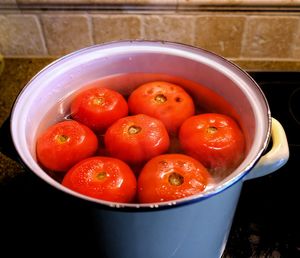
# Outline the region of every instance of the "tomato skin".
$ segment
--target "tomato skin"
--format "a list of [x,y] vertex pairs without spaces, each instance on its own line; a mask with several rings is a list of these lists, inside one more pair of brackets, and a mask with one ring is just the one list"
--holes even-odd
[[104,140],[107,152],[112,156],[127,162],[132,165],[138,165],[157,155],[164,153],[168,150],[170,142],[167,130],[161,121],[146,115],[140,114],[141,115],[130,116],[120,119],[108,128],[104,136]]
[[128,115],[128,106],[126,101],[122,95],[116,91],[110,89],[104,88],[92,88],[79,93],[71,103],[71,115],[73,119],[80,122],[84,124],[93,130],[97,132],[103,132],[114,122],[120,118]]
[[163,81],[154,81],[142,85],[133,91],[129,97],[128,102],[129,110],[131,114],[138,114],[142,113],[156,118],[161,120],[165,125],[168,131],[172,134],[176,134],[180,126],[187,118],[195,114],[195,109],[194,104],[192,99],[186,91],[181,87],[177,85]]
[[131,202],[135,199],[136,191],[136,177],[128,165],[122,161],[111,157],[91,157],[81,161],[71,168],[66,174],[63,179],[62,184],[63,185],[75,191],[88,196],[103,200],[117,202],[127,203]]
[[141,203],[151,203],[175,200],[196,194],[202,192],[206,187],[211,177],[206,168],[198,161],[193,158],[183,154],[163,154],[155,157],[146,163],[139,176],[138,181],[138,198]]
[[216,176],[221,176],[226,173],[230,172],[238,166],[244,157],[245,141],[243,133],[236,122],[231,118],[225,115],[213,113],[205,113],[207,114],[202,114],[191,117],[184,122],[181,127],[179,133],[179,138],[182,149],[189,155],[197,159],[205,166]]
[[47,169],[54,171],[61,172],[67,171],[71,167],[82,159],[92,156],[96,151],[98,147],[98,140],[94,132],[84,125],[76,121],[70,120],[60,122],[51,126],[42,134],[37,138],[36,151],[38,161]]

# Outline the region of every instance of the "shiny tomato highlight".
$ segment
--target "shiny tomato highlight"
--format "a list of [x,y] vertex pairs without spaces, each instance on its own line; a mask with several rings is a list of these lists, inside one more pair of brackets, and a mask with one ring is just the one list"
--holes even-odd
[[120,118],[128,115],[128,106],[126,101],[122,95],[116,91],[110,89],[104,88],[91,88],[79,93],[71,103],[71,115],[73,119],[82,123],[89,127],[91,129],[97,132],[103,132],[113,123]]
[[141,203],[149,203],[169,201],[178,199],[193,195],[204,191],[210,179],[210,175],[206,168],[197,160],[184,154],[163,154],[155,157],[146,163],[139,176],[138,181],[138,198]]
[[244,157],[245,141],[242,131],[237,123],[230,117],[222,114],[210,113],[198,115],[189,118],[183,123],[180,129],[179,136],[180,144],[185,153],[195,158],[208,168],[210,172],[214,174],[214,176],[223,176],[227,174],[237,167]]
[[37,138],[36,152],[38,161],[47,169],[60,172],[66,171],[82,159],[92,156],[96,151],[98,147],[98,140],[94,132],[84,125],[75,121],[70,120],[66,121],[60,122],[51,126],[42,134]]
[[161,121],[152,117],[142,114],[138,115],[125,117],[120,119],[108,128],[104,136],[104,140],[107,152],[112,156],[134,165],[142,163],[157,155],[160,155],[168,150],[170,142],[168,133],[165,127]]
[[122,161],[114,158],[106,157],[92,157],[83,160],[70,169],[63,178],[62,184],[72,190],[85,195],[103,200],[115,202],[130,203],[135,199],[136,191],[136,179],[134,174],[128,165]]
[[145,114],[159,119],[163,122],[167,129],[171,134],[176,134],[179,127],[180,127],[184,120],[193,115],[194,115],[195,109],[193,101],[189,94],[181,87],[177,85],[168,82],[162,81],[154,81],[142,85],[133,91],[129,97],[128,101],[129,109],[131,114]]

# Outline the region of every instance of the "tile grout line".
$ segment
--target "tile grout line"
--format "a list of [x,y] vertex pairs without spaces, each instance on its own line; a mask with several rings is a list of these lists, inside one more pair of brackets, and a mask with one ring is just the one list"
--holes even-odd
[[243,32],[241,40],[241,45],[240,52],[238,58],[242,58],[245,56],[243,55],[246,42],[247,34],[249,26],[249,21],[251,18],[251,16],[245,16],[245,21],[244,25]]
[[42,21],[41,14],[37,14],[39,15],[36,15],[38,26],[38,28],[40,32],[42,40],[42,43],[46,51],[46,56],[49,56],[49,51],[48,47],[47,42],[44,31],[44,28],[42,24],[43,23]]
[[89,33],[88,33],[90,38],[91,44],[94,45],[95,45],[94,32],[92,20],[92,15],[87,12],[86,13],[87,21]]

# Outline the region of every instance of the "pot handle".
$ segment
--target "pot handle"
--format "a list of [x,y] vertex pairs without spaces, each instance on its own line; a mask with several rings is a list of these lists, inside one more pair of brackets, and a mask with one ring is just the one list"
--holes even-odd
[[272,118],[271,134],[273,143],[271,150],[261,157],[260,159],[253,169],[244,177],[244,181],[267,175],[277,170],[283,166],[287,161],[289,157],[289,151],[288,144],[285,132],[282,126],[276,119]]
[[9,116],[0,127],[0,152],[7,156],[8,157],[18,162],[19,162],[19,156],[14,146],[11,135],[10,126],[10,116]]

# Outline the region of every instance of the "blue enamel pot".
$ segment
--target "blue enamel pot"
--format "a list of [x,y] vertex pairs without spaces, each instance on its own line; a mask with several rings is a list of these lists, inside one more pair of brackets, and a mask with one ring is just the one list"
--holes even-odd
[[[82,201],[92,204],[94,225],[99,237],[98,241],[103,257],[114,258],[220,258],[224,250],[244,181],[265,175],[278,169],[288,161],[289,151],[284,130],[279,122],[271,116],[267,101],[260,88],[246,72],[227,60],[213,53],[194,47],[170,42],[124,41],[88,47],[65,56],[52,63],[42,70],[27,84],[19,95],[12,110],[10,124],[11,134],[14,146],[23,163],[36,175],[55,188]],[[197,103],[202,101],[213,111],[231,115],[238,121],[244,133],[246,141],[246,154],[244,159],[236,169],[227,175],[217,178],[213,184],[200,194],[169,202],[142,204],[129,204],[108,202],[82,195],[63,186],[41,168],[37,162],[35,149],[37,136],[48,126],[68,115],[71,97],[85,85],[103,77],[102,83],[127,95],[141,83],[153,80],[165,80],[178,83],[187,89]],[[272,146],[266,151],[271,138]]]

